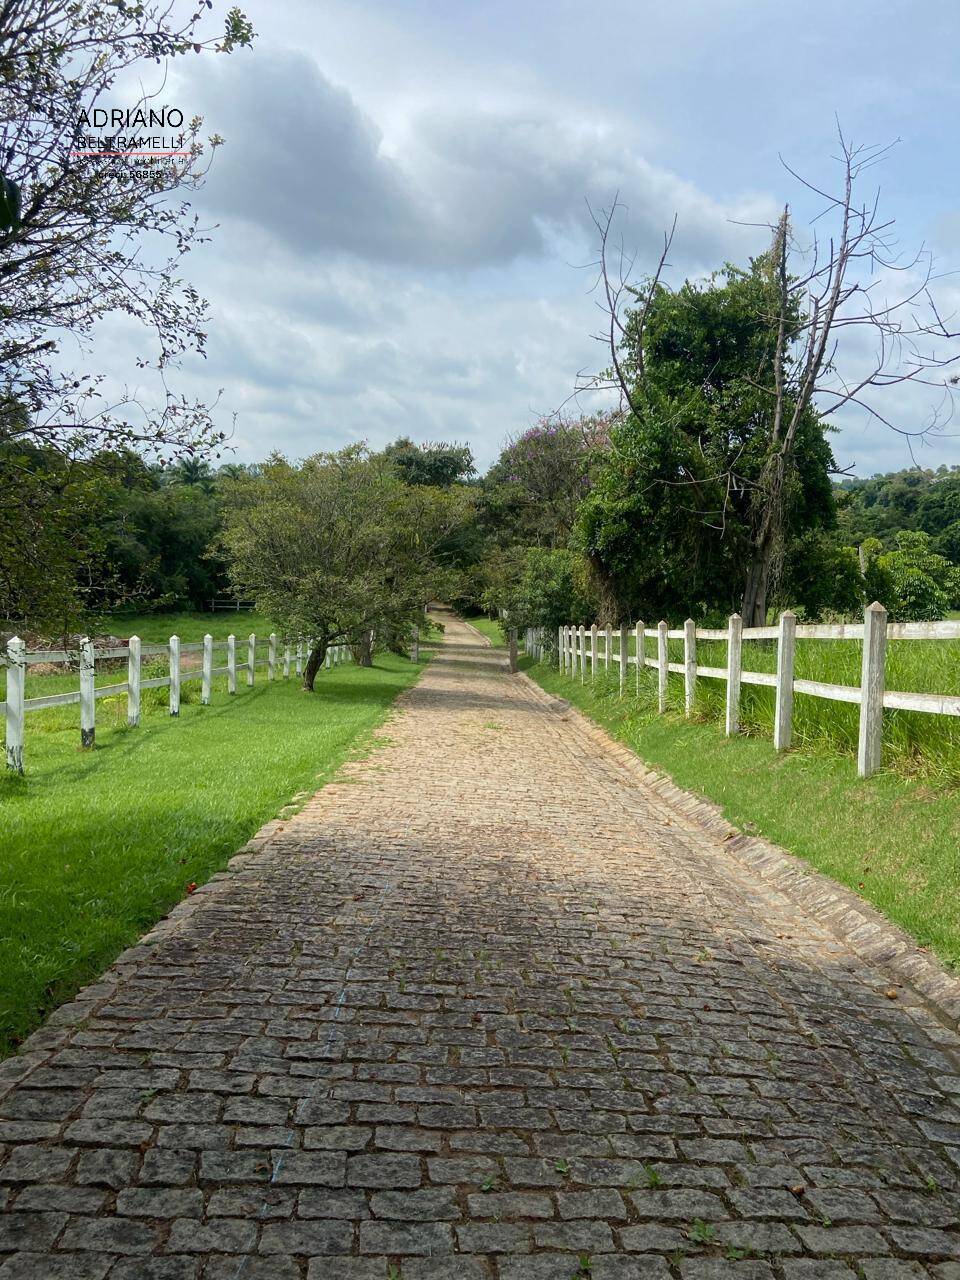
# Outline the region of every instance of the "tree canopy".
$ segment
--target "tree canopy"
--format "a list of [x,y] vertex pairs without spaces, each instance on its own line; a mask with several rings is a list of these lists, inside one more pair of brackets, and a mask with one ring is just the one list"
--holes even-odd
[[[730,265],[706,281],[688,281],[675,291],[658,283],[642,313],[628,312],[622,344],[624,377],[631,378],[642,368],[631,409],[611,433],[611,446],[598,465],[592,489],[578,510],[578,538],[600,575],[611,614],[656,617],[680,611],[697,617],[730,612],[742,603],[763,514],[764,483],[773,440],[772,351],[778,339],[769,298],[773,287],[768,257],[760,257],[746,270]],[[825,429],[813,408],[801,414],[795,448],[787,461],[783,522],[778,549],[780,577],[802,532],[831,526],[835,519],[830,473],[835,465]]]
[[355,446],[333,453],[317,454],[296,465],[275,454],[257,472],[229,480],[225,488],[225,525],[221,540],[236,592],[251,599],[288,634],[309,636],[315,640],[303,681],[309,689],[328,646],[336,641],[357,644],[372,630],[389,643],[422,617],[424,606],[431,598],[456,593],[455,571],[443,555],[444,544],[455,530],[471,518],[474,508],[472,493],[462,486],[407,485],[390,457]]

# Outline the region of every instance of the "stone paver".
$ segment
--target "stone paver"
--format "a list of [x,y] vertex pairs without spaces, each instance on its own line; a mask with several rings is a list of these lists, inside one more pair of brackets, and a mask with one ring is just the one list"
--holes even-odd
[[960,1277],[960,1042],[906,986],[887,999],[888,979],[808,914],[745,874],[743,863],[572,713],[505,669],[503,657],[450,617],[445,647],[405,697],[374,751],[288,821],[276,823],[35,1037],[0,1077],[0,1280],[187,1278],[191,1280],[380,1280],[647,1280]]

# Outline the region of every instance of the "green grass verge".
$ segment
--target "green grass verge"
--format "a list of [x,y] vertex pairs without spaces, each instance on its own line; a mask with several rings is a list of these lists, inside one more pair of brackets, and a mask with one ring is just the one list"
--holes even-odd
[[468,622],[488,639],[493,647],[506,647],[507,642],[500,625],[499,621],[489,619],[484,615],[476,615],[468,616],[464,615],[464,620]]
[[177,721],[165,713],[166,690],[146,691],[142,725],[133,731],[126,727],[126,698],[99,700],[96,751],[79,752],[76,705],[28,716],[25,775],[0,777],[0,1055],[10,1052],[55,1006],[69,998],[185,895],[188,883],[202,883],[297,792],[316,789],[353,753],[366,747],[397,694],[415,680],[421,667],[389,654],[378,656],[372,670],[346,665],[319,674],[315,695],[303,693],[295,680],[267,684],[260,671],[253,690],[242,683],[236,697],[226,695],[223,678],[216,681],[212,706],[200,707],[196,682],[184,686],[185,701]]
[[[600,674],[594,686],[561,675],[555,668],[521,659],[521,665],[546,690],[569,701],[677,783],[716,802],[733,825],[772,840],[862,896],[952,966],[960,965],[960,794],[955,788],[934,789],[888,769],[865,781],[857,778],[852,757],[815,744],[777,756],[768,737],[745,734],[729,741],[707,707],[689,722],[674,710],[661,717],[654,710],[656,673],[647,671],[639,699],[632,693],[620,700],[616,678]],[[671,675],[671,686],[683,687],[680,679]]]
[[207,632],[215,639],[225,639],[231,634],[245,639],[252,632],[265,641],[272,630],[280,630],[264,615],[251,610],[206,612],[188,611],[136,614],[118,612],[100,619],[96,629],[98,633],[114,635],[123,638],[136,634],[146,643],[165,643],[171,635],[178,635],[183,642],[199,642]]
[[[960,717],[888,709],[884,714],[884,762],[902,774],[938,786],[960,786]],[[888,643],[885,667],[885,687],[890,690],[960,695],[960,640],[941,641],[892,641]],[[794,708],[794,745],[855,754],[857,746],[859,706],[797,693]],[[800,639],[796,643],[795,678],[858,687],[861,679],[862,642]],[[774,719],[774,693],[772,688],[745,684],[741,692],[741,724],[748,732],[772,736]],[[743,645],[743,670],[771,673],[776,671],[777,649],[776,641],[746,641]],[[706,716],[722,718],[726,686],[723,680],[700,678],[697,684],[697,710]],[[726,642],[699,640],[696,659],[701,666],[727,667]],[[683,640],[670,639],[667,654],[671,663],[683,662]],[[670,681],[674,706],[679,706],[683,681],[671,674]],[[657,638],[647,636],[644,650],[648,660],[656,656]],[[636,652],[632,634],[628,645],[631,656]],[[603,654],[604,639],[601,632],[598,651]],[[612,652],[617,653],[618,639],[614,635]]]

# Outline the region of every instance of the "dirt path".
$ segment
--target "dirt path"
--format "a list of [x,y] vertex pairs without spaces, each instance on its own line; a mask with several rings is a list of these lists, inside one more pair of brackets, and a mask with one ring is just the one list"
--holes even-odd
[[23,1075],[0,1102],[0,1280],[386,1280],[712,1280],[898,1280],[924,1276],[960,1280],[960,1041],[915,1000],[885,998],[886,980],[802,911],[754,890],[724,850],[634,776],[598,736],[505,669],[505,659],[450,617],[443,650],[400,704],[379,746],[286,823],[274,827],[39,1033],[6,1071]]

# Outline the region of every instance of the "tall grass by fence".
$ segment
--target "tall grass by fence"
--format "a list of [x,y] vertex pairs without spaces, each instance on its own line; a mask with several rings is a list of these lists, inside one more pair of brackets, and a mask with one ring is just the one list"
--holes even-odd
[[[23,773],[26,717],[30,712],[79,703],[80,747],[91,750],[96,744],[96,703],[101,698],[127,695],[127,725],[139,726],[142,690],[165,688],[169,690],[169,715],[179,716],[182,684],[199,679],[201,704],[209,705],[215,678],[225,678],[229,695],[237,694],[239,674],[244,672],[247,686],[254,686],[256,668],[266,667],[267,681],[301,674],[312,641],[284,642],[281,652],[275,632],[267,636],[265,648],[253,632],[246,638],[247,660],[237,662],[237,639],[233,634],[220,641],[207,634],[200,643],[182,643],[179,636],[171,636],[167,644],[144,644],[134,635],[123,646],[97,647],[89,637],[82,640],[77,650],[28,650],[25,642],[15,636],[8,642],[6,653],[6,699],[0,706],[6,722],[6,767]],[[30,666],[59,665],[78,673],[78,689],[26,698],[26,679]],[[100,685],[96,683],[97,663],[126,660],[128,677],[122,682]],[[328,668],[349,660],[352,650],[345,644],[328,647],[325,661]],[[168,675],[143,678],[143,660],[167,658]],[[224,650],[225,662],[214,667],[215,654]]]
[[[650,629],[640,622],[631,627],[612,628],[561,626],[557,634],[557,661],[564,674],[594,678],[602,660],[605,671],[619,666],[620,691],[625,691],[630,664],[635,666],[638,693],[643,668],[652,668],[656,674],[658,711],[667,710],[671,673],[683,677],[683,709],[688,716],[693,714],[699,680],[719,681],[725,684],[724,719],[728,737],[740,732],[744,685],[773,690],[772,732],[776,749],[783,752],[793,744],[795,694],[857,707],[856,744],[859,776],[868,777],[879,769],[884,732],[884,710],[951,718],[960,716],[960,694],[888,688],[888,656],[891,644],[960,641],[960,621],[889,623],[883,607],[875,603],[865,610],[863,624],[799,624],[793,612],[784,612],[777,626],[744,628],[739,615],[732,615],[725,630],[699,628],[689,619],[682,629],[670,629],[665,621]],[[859,683],[855,683],[848,659],[839,664],[850,683],[796,675],[797,642],[859,642]],[[544,636],[528,636],[528,652],[543,654]],[[682,642],[682,661],[671,661],[670,643]],[[656,656],[647,655],[647,640],[655,640]],[[753,667],[743,667],[746,642]],[[755,658],[766,653],[775,659],[772,664]]]

